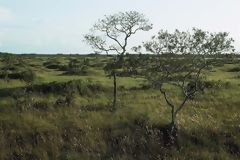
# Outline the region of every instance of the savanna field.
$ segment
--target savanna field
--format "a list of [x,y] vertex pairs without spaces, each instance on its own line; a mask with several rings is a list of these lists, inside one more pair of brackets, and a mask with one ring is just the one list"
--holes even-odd
[[[192,100],[188,101],[183,109],[177,116],[177,123],[178,129],[177,142],[171,145],[167,145],[166,127],[171,121],[171,111],[159,89],[151,86],[142,74],[131,75],[123,72],[129,68],[122,69],[123,74],[119,74],[117,81],[117,100],[115,110],[112,109],[112,80],[103,69],[114,56],[96,55],[10,55],[6,62],[1,55],[0,96],[0,160],[51,160],[55,159],[64,160],[133,160],[188,159],[206,159],[225,160],[240,159],[240,67],[238,58],[225,57],[218,59],[218,63],[204,69],[205,76],[204,80],[208,86]],[[181,103],[181,96],[172,91],[170,95],[173,103]],[[140,55],[133,55],[135,58]]]

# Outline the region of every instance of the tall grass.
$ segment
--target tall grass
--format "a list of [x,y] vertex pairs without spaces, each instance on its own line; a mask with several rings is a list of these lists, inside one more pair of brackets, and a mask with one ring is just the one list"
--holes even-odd
[[[90,58],[90,67],[97,74],[86,76],[71,76],[61,75],[64,72],[46,68],[42,66],[43,61],[48,61],[46,57],[34,58],[29,60],[33,64],[32,68],[39,78],[37,82],[29,92],[20,96],[19,100],[24,100],[26,97],[30,107],[23,110],[19,109],[17,105],[17,99],[12,97],[12,92],[16,89],[27,87],[25,83],[17,80],[12,80],[7,83],[0,79],[0,159],[20,159],[33,160],[58,159],[62,160],[97,159],[112,159],[116,160],[147,159],[239,159],[240,155],[240,107],[239,109],[240,84],[239,79],[234,79],[235,73],[227,71],[230,66],[228,65],[212,68],[217,72],[210,72],[207,80],[214,82],[221,80],[221,84],[229,83],[229,85],[221,85],[218,87],[208,89],[187,104],[177,118],[178,130],[178,143],[172,146],[165,145],[164,129],[170,121],[170,110],[159,90],[148,87],[140,87],[145,81],[141,78],[134,78],[124,77],[118,79],[119,88],[118,89],[117,108],[115,112],[111,112],[112,90],[112,80],[106,77],[98,63],[105,63],[106,57]],[[65,100],[68,89],[74,92],[72,105],[57,105],[56,101],[60,99]],[[176,103],[180,103],[180,95],[173,92],[171,99]],[[68,64],[68,57],[59,57],[58,61],[64,64]],[[53,88],[44,92],[40,91],[47,87]],[[46,108],[40,106],[46,104]],[[231,67],[235,66],[231,63]]]

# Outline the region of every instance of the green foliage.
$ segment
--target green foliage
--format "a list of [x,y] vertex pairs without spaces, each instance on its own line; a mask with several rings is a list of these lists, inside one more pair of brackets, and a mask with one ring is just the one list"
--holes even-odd
[[235,67],[230,69],[229,68],[228,72],[240,72],[240,67]]
[[[91,34],[86,34],[84,37],[86,42],[87,43],[94,49],[96,49],[101,52],[106,52],[107,54],[110,52],[114,52],[118,54],[124,55],[126,51],[127,44],[130,36],[131,38],[137,31],[148,31],[152,29],[152,24],[150,24],[148,19],[146,19],[144,15],[139,13],[135,11],[132,11],[128,12],[121,12],[111,15],[105,16],[105,18],[101,19],[100,18],[96,24],[95,24],[91,30]],[[92,34],[93,33],[98,33],[96,34]]]
[[87,75],[87,71],[89,63],[89,60],[84,59],[83,62],[80,62],[76,59],[71,59],[68,65],[68,68],[66,74],[73,75]]
[[4,80],[9,79],[7,80],[12,79],[16,79],[21,80],[27,83],[28,84],[29,84],[33,83],[36,79],[36,74],[31,70],[29,69],[24,71],[4,72],[0,74],[0,79],[6,79]]
[[28,84],[29,84],[33,83],[36,79],[36,75],[34,71],[30,70],[27,70],[25,71],[20,74],[21,76],[21,80],[22,80]]
[[[206,31],[203,31],[200,29],[193,28],[192,32],[187,32],[176,30],[172,34],[167,31],[160,30],[157,35],[152,37],[150,41],[144,43],[145,49],[157,55],[156,58],[149,62],[146,69],[146,77],[154,86],[158,86],[167,104],[171,110],[171,116],[172,118],[171,123],[175,129],[177,115],[183,108],[187,101],[194,99],[197,93],[198,93],[204,89],[204,84],[202,84],[204,69],[215,62],[215,59],[217,59],[217,54],[230,53],[234,50],[234,46],[231,44],[235,41],[233,39],[228,37],[229,34],[225,32],[214,33],[210,33]],[[178,94],[179,89],[182,94],[183,100],[179,103],[175,103],[170,97],[168,91],[173,89],[176,94]],[[167,87],[171,86],[171,89],[166,89],[166,85]]]
[[[89,59],[89,68],[97,74],[84,76],[78,75],[65,75],[65,71],[54,69],[48,69],[41,63],[48,61],[51,56],[40,56],[24,57],[23,60],[32,64],[24,68],[16,67],[16,71],[31,69],[38,76],[37,80],[30,86],[18,79],[12,79],[7,83],[0,78],[0,159],[24,159],[28,160],[37,159],[58,159],[62,160],[69,159],[87,159],[91,160],[106,159],[195,159],[239,159],[240,138],[239,127],[239,80],[235,78],[237,72],[227,72],[230,68],[238,67],[238,64],[226,64],[221,67],[213,66],[204,70],[207,74],[199,83],[199,87],[204,86],[204,93],[197,96],[194,100],[189,102],[178,116],[178,143],[168,146],[167,133],[168,129],[167,125],[170,120],[170,112],[166,106],[163,95],[144,78],[118,77],[118,106],[115,112],[111,112],[111,81],[105,75],[103,69],[98,66],[109,63],[112,57],[106,56],[93,57],[87,56],[77,57],[62,55],[55,56],[60,65],[67,65],[70,59],[76,59],[82,63],[85,57]],[[152,55],[128,55],[125,60],[141,61],[141,64],[152,62],[158,56]],[[171,97],[174,102],[180,103],[182,99],[181,91],[171,90],[173,86],[165,85],[166,89],[172,91]],[[136,69],[145,74],[143,66]],[[182,55],[173,55],[179,59]]]
[[89,95],[89,96],[94,93],[104,91],[105,89],[101,84],[93,83],[88,81],[76,80],[71,80],[73,81],[63,82],[53,82],[46,84],[35,85],[28,87],[27,86],[27,91],[32,92],[47,94],[51,93],[54,94],[64,95],[73,94],[78,94],[82,96]]

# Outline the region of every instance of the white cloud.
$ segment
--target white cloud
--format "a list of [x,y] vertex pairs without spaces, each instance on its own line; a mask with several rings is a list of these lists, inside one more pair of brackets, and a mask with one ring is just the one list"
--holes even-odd
[[2,21],[6,22],[4,21],[9,21],[13,19],[14,18],[14,14],[13,13],[10,9],[3,7],[0,6],[0,23]]

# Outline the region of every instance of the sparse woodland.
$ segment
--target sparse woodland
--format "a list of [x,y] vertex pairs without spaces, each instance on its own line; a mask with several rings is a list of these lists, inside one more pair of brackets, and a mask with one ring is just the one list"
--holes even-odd
[[84,35],[84,41],[92,47],[96,54],[82,55],[49,55],[27,54],[23,55],[4,53],[0,53],[0,159],[7,160],[82,160],[144,160],[185,159],[240,159],[240,56],[234,52],[233,39],[225,32],[213,33],[195,28],[189,31],[176,30],[172,32],[161,30],[149,40],[135,46],[129,46],[132,37],[141,32],[147,32],[154,27],[143,14],[133,11],[131,12],[120,12],[116,14],[106,16],[98,20],[88,34]]

